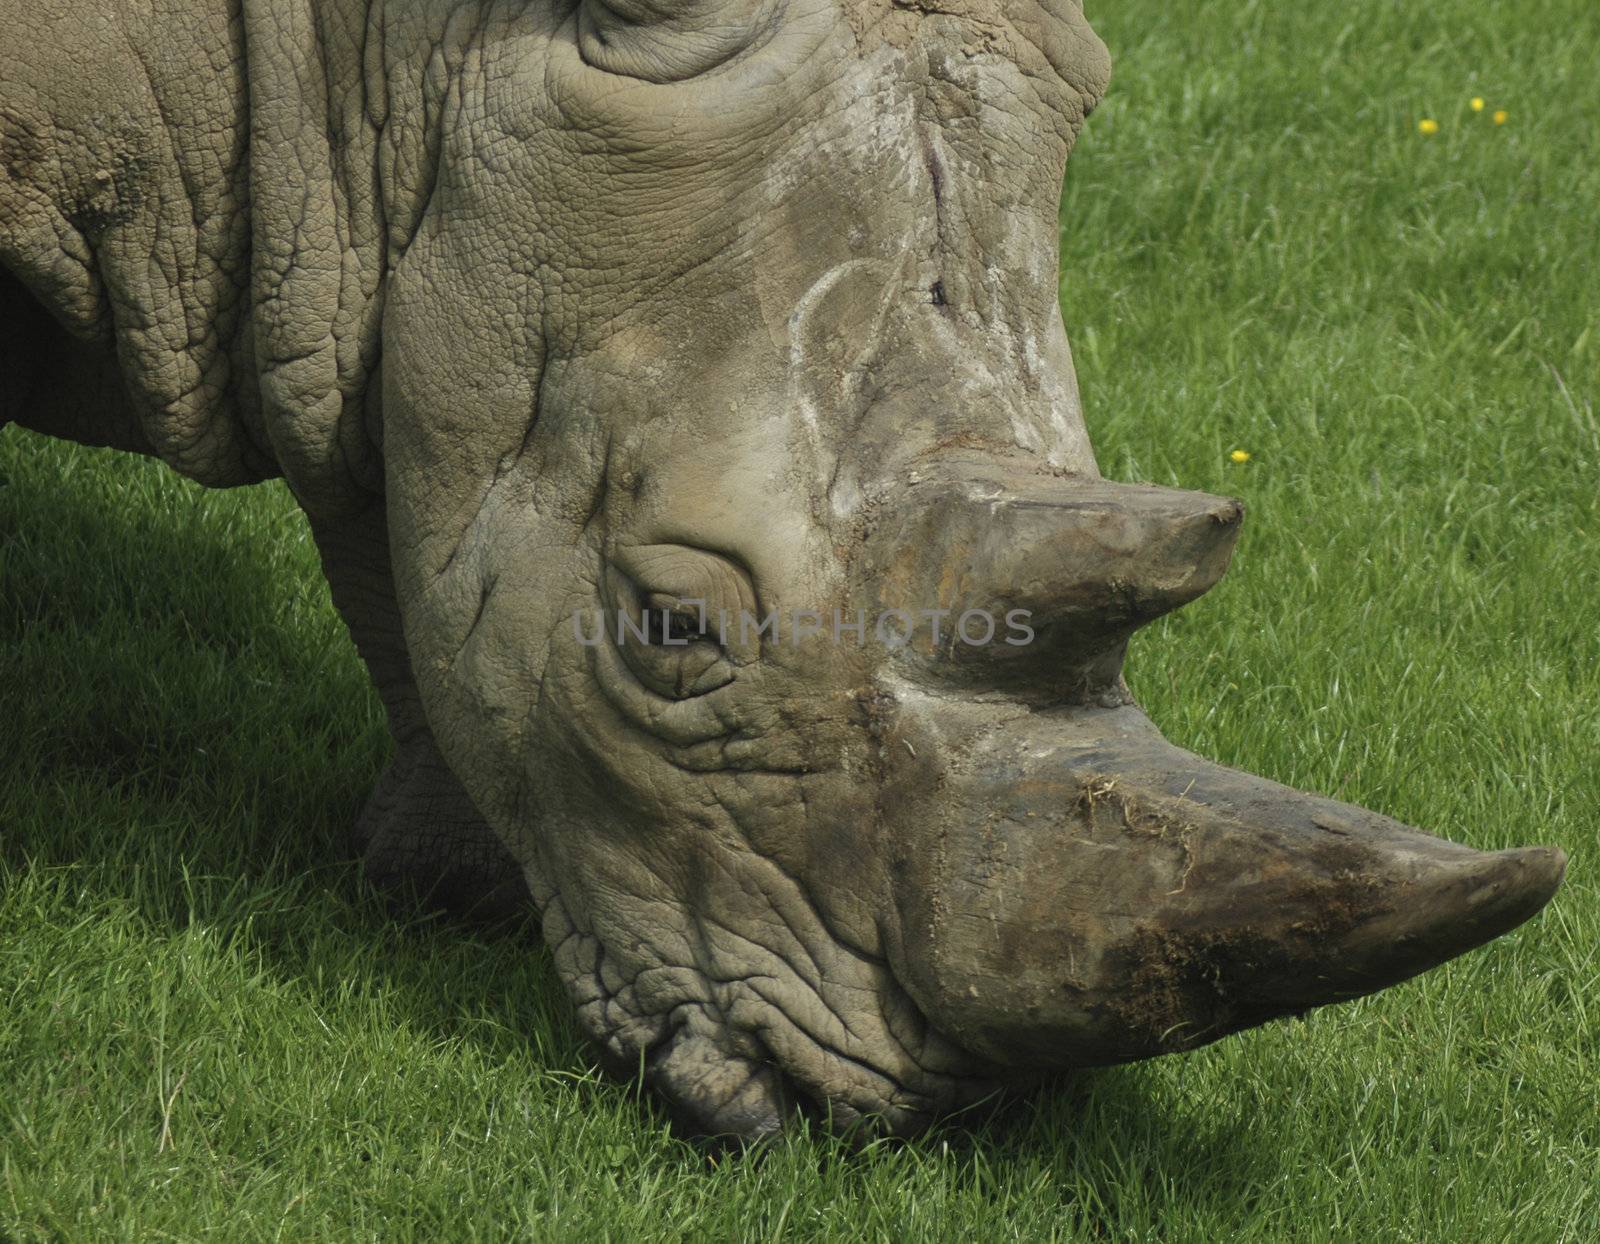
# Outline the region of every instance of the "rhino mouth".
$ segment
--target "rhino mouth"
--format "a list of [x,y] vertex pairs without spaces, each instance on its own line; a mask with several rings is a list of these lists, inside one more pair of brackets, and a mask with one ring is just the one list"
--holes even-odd
[[993,1095],[1002,1082],[994,1068],[956,1045],[930,1024],[885,961],[853,951],[828,933],[814,910],[802,944],[775,948],[720,925],[709,925],[702,915],[690,922],[700,942],[696,967],[673,967],[657,952],[627,980],[612,965],[639,954],[613,953],[594,936],[572,928],[558,897],[545,906],[545,925],[560,973],[578,1001],[579,1018],[610,1072],[624,1078],[640,1077],[661,1095],[680,1130],[702,1137],[760,1141],[775,1137],[804,1118],[832,1132],[908,1135],[919,1133],[941,1118]]
[[710,1036],[686,1027],[675,1031],[645,1052],[642,1064],[646,1082],[663,1096],[679,1128],[695,1136],[758,1142],[775,1138],[802,1122],[832,1134],[911,1136],[969,1107],[994,1098],[1006,1081],[998,1075],[940,1073],[924,1067],[909,1084],[864,1057],[850,1054],[795,1026],[781,1034],[768,1027],[758,1036],[746,1034],[744,1053],[728,1053],[725,1034]]

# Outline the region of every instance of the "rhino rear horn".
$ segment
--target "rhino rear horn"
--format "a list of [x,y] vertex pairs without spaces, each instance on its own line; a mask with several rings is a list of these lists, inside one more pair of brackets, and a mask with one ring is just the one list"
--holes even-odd
[[[919,617],[928,609],[945,610],[946,621],[936,641],[931,627],[918,626],[910,648],[938,678],[1009,690],[1024,689],[1050,697],[1075,698],[1116,687],[1129,637],[1140,627],[1194,600],[1216,584],[1228,567],[1243,519],[1242,502],[1210,494],[1082,476],[1058,477],[958,468],[910,481],[877,539],[881,604]],[[959,631],[958,622],[970,610],[996,622],[998,632],[986,642],[978,624]],[[1028,629],[998,630],[1005,618],[1015,618]]]

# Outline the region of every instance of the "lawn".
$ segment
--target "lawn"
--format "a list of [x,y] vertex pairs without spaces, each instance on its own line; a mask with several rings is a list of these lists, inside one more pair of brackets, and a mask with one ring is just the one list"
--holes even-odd
[[717,1160],[676,1138],[637,1087],[598,1076],[536,944],[390,917],[360,884],[345,835],[385,754],[380,714],[320,579],[306,528],[280,486],[209,494],[144,461],[0,434],[0,1239],[1281,1240],[1592,1241],[1600,1236],[1600,642],[1600,7],[1590,0],[1325,5],[1108,0],[1090,8],[1118,71],[1074,158],[1063,208],[1063,299],[1096,446],[1107,475],[1233,493],[1250,512],[1232,572],[1206,600],[1142,634],[1130,658],[1134,689],[1170,738],[1225,762],[1367,805],[1480,847],[1557,842],[1573,856],[1567,885],[1542,917],[1489,947],[1384,995],[1255,1031],[1181,1058],[1079,1075],[979,1127],[851,1153],[816,1135]]

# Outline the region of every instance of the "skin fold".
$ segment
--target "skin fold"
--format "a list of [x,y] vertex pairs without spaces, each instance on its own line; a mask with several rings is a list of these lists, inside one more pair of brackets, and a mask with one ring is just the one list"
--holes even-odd
[[[1109,58],[1073,0],[561,0],[538,4],[260,0],[119,4],[1,2],[0,33],[17,49],[0,88],[0,312],[0,422],[150,454],[210,486],[284,477],[309,517],[335,599],[384,700],[397,748],[357,827],[374,880],[484,915],[536,905],[560,976],[604,1058],[647,1079],[698,1130],[759,1139],[802,1112],[902,1133],[1040,1072],[1188,1049],[1240,1028],[1383,987],[1493,937],[1539,909],[1561,880],[1559,850],[1473,853],[1361,810],[1211,765],[1162,741],[1128,696],[1120,663],[1134,629],[1204,593],[1225,571],[1243,512],[1229,499],[1102,480],[1087,439],[1057,292],[1060,186],[1072,142],[1108,82]],[[1024,620],[1027,642],[967,643],[958,628],[966,616]],[[750,636],[743,615],[813,620]]]

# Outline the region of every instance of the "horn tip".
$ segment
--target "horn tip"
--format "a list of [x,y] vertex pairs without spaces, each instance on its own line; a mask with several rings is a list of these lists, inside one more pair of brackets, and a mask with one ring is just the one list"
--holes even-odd
[[1438,874],[1432,893],[1421,894],[1407,919],[1409,931],[1425,942],[1436,943],[1435,954],[1440,959],[1451,957],[1500,936],[1524,923],[1546,906],[1562,882],[1568,858],[1557,847],[1528,847],[1489,852],[1461,867],[1450,868]]
[[1505,914],[1513,917],[1510,927],[1534,915],[1548,903],[1563,881],[1568,861],[1566,853],[1559,847],[1541,846],[1510,849],[1496,853],[1491,857],[1499,863],[1486,890],[1488,901]]

